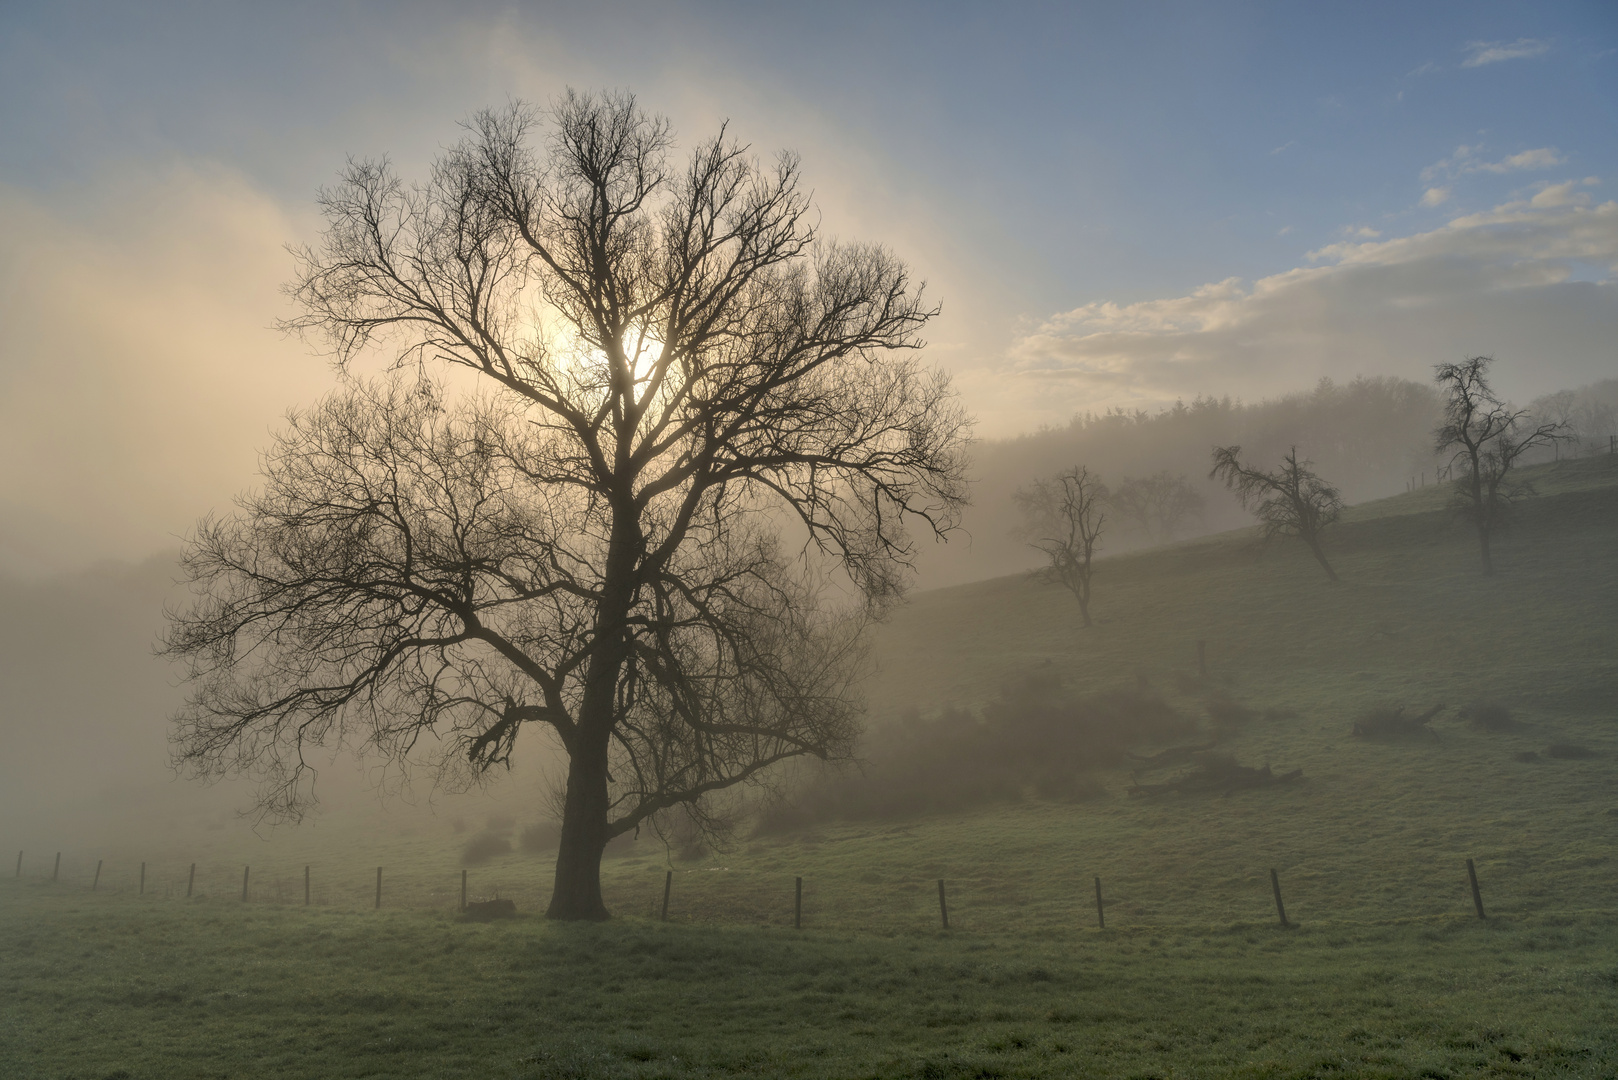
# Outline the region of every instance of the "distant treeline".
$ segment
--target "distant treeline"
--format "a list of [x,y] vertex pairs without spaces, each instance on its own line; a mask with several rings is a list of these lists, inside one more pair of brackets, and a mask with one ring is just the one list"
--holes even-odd
[[[1113,410],[1076,416],[1069,424],[1010,439],[984,441],[975,448],[973,502],[964,519],[966,535],[924,551],[919,586],[936,587],[1008,574],[1035,565],[1039,557],[1010,533],[1018,517],[1012,494],[1021,486],[1082,462],[1111,486],[1164,471],[1185,476],[1205,500],[1201,517],[1190,520],[1177,539],[1247,526],[1252,520],[1222,484],[1208,478],[1212,446],[1238,444],[1252,461],[1275,462],[1293,445],[1352,503],[1401,492],[1411,476],[1434,482],[1433,432],[1441,417],[1441,401],[1435,386],[1392,377],[1362,377],[1340,384],[1324,378],[1314,389],[1254,403],[1205,396],[1158,412]],[[1147,546],[1152,539],[1120,514],[1109,522],[1102,553]]]

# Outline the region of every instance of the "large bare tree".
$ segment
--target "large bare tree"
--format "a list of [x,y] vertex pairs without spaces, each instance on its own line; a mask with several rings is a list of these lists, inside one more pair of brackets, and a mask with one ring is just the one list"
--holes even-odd
[[1504,523],[1515,500],[1533,491],[1528,485],[1515,483],[1507,479],[1523,454],[1536,446],[1551,445],[1567,437],[1565,424],[1553,417],[1535,418],[1529,409],[1514,409],[1497,398],[1487,379],[1492,357],[1476,356],[1462,362],[1436,365],[1435,378],[1444,394],[1444,421],[1435,434],[1438,453],[1450,452],[1454,509],[1473,524],[1478,536],[1484,575],[1494,574],[1491,545],[1493,536]]
[[1296,538],[1304,542],[1332,582],[1339,578],[1324,554],[1321,541],[1324,530],[1340,518],[1343,505],[1338,489],[1313,472],[1309,461],[1299,461],[1296,447],[1291,447],[1277,470],[1266,470],[1243,463],[1240,458],[1241,446],[1234,445],[1212,449],[1213,466],[1209,477],[1223,480],[1237,495],[1243,506],[1258,517],[1265,540],[1279,536]]
[[1106,522],[1107,489],[1098,476],[1081,464],[1047,479],[1039,479],[1012,495],[1024,518],[1017,532],[1029,545],[1043,554],[1047,564],[1038,572],[1043,579],[1066,588],[1077,599],[1084,627],[1093,626],[1089,610],[1093,571],[1092,563]]
[[[230,516],[201,523],[184,556],[197,600],[173,617],[167,651],[191,664],[192,694],[176,725],[177,759],[205,775],[236,770],[259,775],[264,812],[295,817],[312,797],[308,749],[358,743],[409,761],[436,744],[439,765],[476,771],[510,761],[520,733],[535,724],[554,732],[569,758],[551,918],[605,919],[598,868],[605,843],[671,807],[691,807],[793,755],[847,756],[857,728],[859,629],[903,591],[916,540],[951,530],[963,504],[967,420],[945,377],[919,362],[919,331],[934,313],[900,261],[883,248],[819,240],[793,155],[761,163],[722,131],[674,164],[669,126],[626,96],[569,94],[546,112],[520,106],[479,114],[422,185],[405,185],[384,162],[351,162],[338,186],[320,195],[327,226],[321,245],[298,252],[294,329],[326,339],[345,382],[329,400],[294,417],[267,457],[265,485]],[[394,362],[387,377],[361,379],[350,367],[376,346]]]

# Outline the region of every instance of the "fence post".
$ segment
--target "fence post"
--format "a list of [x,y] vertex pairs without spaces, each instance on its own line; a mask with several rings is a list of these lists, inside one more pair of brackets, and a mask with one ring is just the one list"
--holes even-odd
[[16,866],[16,877],[20,879],[20,875],[24,852],[19,849]]
[[1101,879],[1097,875],[1094,880],[1095,886],[1095,897],[1096,911],[1098,919],[1098,928],[1104,929],[1105,925]]
[[795,896],[794,929],[801,929],[802,901],[803,880],[801,876],[795,877]]
[[92,885],[92,892],[97,891],[99,879],[103,864],[103,860],[98,860],[98,861]]
[[146,874],[146,863],[143,861],[140,865],[139,883],[138,890],[138,895],[144,895],[144,885]]
[[667,922],[670,895],[672,882],[672,869],[666,872],[665,886],[662,903],[661,916],[661,921]]
[[192,897],[193,893],[196,863],[192,863],[189,870],[187,891],[186,895],[188,899]]
[[1473,861],[1469,857],[1466,861],[1469,880],[1476,913],[1479,919],[1485,919],[1486,917]]
[[245,903],[248,899],[249,877],[249,866],[244,865],[244,869],[242,887],[242,901]]
[[55,862],[53,870],[52,879],[53,882],[58,880],[59,876],[61,853],[57,852],[55,856]]
[[375,910],[380,910],[382,890],[382,874],[383,868],[379,866],[376,873]]
[[461,879],[461,890],[460,911],[465,912],[467,905],[467,883],[468,871],[463,868]]
[[305,897],[304,902],[306,907],[310,905],[310,866],[306,863],[304,875],[304,889]]
[[1290,926],[1283,904],[1281,891],[1276,870],[1271,868],[1270,875],[1275,902],[1279,917],[1281,926],[1286,927]]
[[945,885],[944,879],[939,879],[937,883],[938,895],[942,926],[944,930],[949,930],[949,921],[946,898]]

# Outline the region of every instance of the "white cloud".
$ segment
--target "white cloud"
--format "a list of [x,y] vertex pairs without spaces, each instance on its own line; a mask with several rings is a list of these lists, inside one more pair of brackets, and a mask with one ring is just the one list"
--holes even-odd
[[[1611,374],[1618,322],[1618,201],[1591,206],[1568,183],[1544,187],[1534,198],[1455,218],[1439,229],[1408,236],[1331,244],[1309,254],[1311,263],[1246,284],[1235,277],[1202,286],[1184,296],[1121,304],[1095,301],[1051,317],[1014,342],[1007,388],[1020,387],[1032,416],[1057,422],[1074,412],[1109,407],[1152,407],[1204,392],[1254,397],[1309,385],[1321,375],[1390,374],[1424,379],[1433,363],[1472,353],[1499,354],[1503,389],[1526,397]],[[1587,280],[1591,265],[1607,268],[1605,281]]]
[[1549,51],[1550,43],[1542,39],[1520,38],[1512,43],[1471,41],[1464,47],[1469,54],[1462,64],[1462,68],[1472,68],[1507,60],[1538,57]]
[[1495,163],[1482,163],[1477,166],[1478,170],[1494,173],[1504,173],[1514,171],[1549,168],[1565,164],[1566,159],[1553,148],[1539,148],[1520,152]]
[[1548,147],[1525,150],[1498,161],[1481,160],[1478,155],[1483,148],[1481,144],[1471,146],[1459,145],[1452,155],[1422,170],[1421,179],[1428,182],[1440,177],[1453,177],[1481,173],[1497,174],[1550,168],[1565,164],[1567,159],[1554,148]]
[[1451,193],[1451,188],[1446,186],[1434,187],[1426,189],[1420,201],[1421,205],[1425,207],[1436,207],[1447,201]]

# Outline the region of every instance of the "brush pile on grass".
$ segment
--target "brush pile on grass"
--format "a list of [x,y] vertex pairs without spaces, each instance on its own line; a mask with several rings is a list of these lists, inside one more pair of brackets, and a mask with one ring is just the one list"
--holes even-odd
[[1394,739],[1416,737],[1438,738],[1427,725],[1441,712],[1444,706],[1440,704],[1416,716],[1406,716],[1403,705],[1392,707],[1384,706],[1372,710],[1352,725],[1352,734],[1357,738],[1380,739]]
[[1152,784],[1137,783],[1128,790],[1131,797],[1154,796],[1174,793],[1191,795],[1204,794],[1229,794],[1238,790],[1266,787],[1298,780],[1302,774],[1301,768],[1277,775],[1268,764],[1258,768],[1240,765],[1231,754],[1205,752],[1196,755],[1195,767],[1164,782]]
[[1197,725],[1157,696],[1138,690],[1085,697],[1072,696],[1050,675],[1036,675],[1003,690],[999,698],[975,712],[951,707],[930,720],[912,714],[895,724],[869,733],[861,754],[867,764],[863,770],[824,773],[791,798],[779,801],[761,815],[760,832],[782,832],[829,820],[891,819],[1020,800],[1030,793],[1053,800],[1079,800],[1102,793],[1093,771],[1123,763],[1130,748],[1189,736]]

